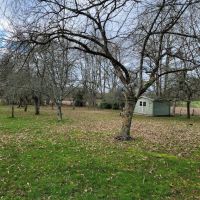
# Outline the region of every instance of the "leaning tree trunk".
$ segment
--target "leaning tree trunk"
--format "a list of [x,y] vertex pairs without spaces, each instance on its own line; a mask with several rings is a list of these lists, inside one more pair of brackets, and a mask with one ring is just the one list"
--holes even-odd
[[33,98],[35,106],[35,115],[39,115],[40,113],[40,104],[38,96],[34,96]]
[[57,112],[57,116],[59,121],[62,121],[62,113],[61,106],[61,102],[56,102]]
[[191,116],[190,113],[190,107],[191,101],[189,99],[187,102],[187,117],[189,120]]
[[132,93],[126,93],[125,96],[125,106],[122,115],[122,125],[120,133],[120,135],[116,137],[116,139],[126,141],[134,139],[130,136],[130,130],[132,121],[133,113],[137,100],[136,99]]

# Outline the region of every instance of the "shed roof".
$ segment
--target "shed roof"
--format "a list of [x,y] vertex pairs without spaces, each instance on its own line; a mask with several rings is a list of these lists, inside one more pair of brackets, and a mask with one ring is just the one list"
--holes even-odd
[[166,99],[156,98],[151,98],[146,96],[142,96],[138,99],[144,98],[152,101],[161,102],[168,102],[170,101]]
[[139,99],[143,98],[154,101],[155,100],[151,98],[146,96],[141,96]]

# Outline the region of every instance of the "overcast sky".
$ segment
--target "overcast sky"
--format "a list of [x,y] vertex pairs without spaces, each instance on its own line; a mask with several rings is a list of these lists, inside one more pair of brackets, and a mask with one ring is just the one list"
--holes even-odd
[[10,21],[8,17],[6,17],[5,12],[6,5],[6,1],[4,0],[0,0],[0,53],[4,52],[5,48],[5,38],[7,34],[8,36],[8,32],[11,30],[11,26],[9,25]]
[[1,31],[7,28],[8,28],[8,21],[4,15],[5,7],[5,5],[4,0],[0,0],[0,6],[1,4],[0,9],[0,29]]

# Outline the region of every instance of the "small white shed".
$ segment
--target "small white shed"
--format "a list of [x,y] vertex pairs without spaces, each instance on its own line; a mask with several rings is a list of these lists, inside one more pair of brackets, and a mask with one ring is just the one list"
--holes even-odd
[[134,113],[139,114],[147,115],[152,116],[170,116],[170,102],[168,100],[154,99],[148,97],[142,96],[137,102],[135,108]]

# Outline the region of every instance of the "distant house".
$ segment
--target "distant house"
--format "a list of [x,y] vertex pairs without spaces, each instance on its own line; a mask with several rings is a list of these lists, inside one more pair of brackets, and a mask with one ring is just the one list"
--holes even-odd
[[137,101],[135,108],[134,113],[139,114],[147,115],[152,116],[170,116],[170,102],[166,100],[157,99],[153,99],[143,96]]

